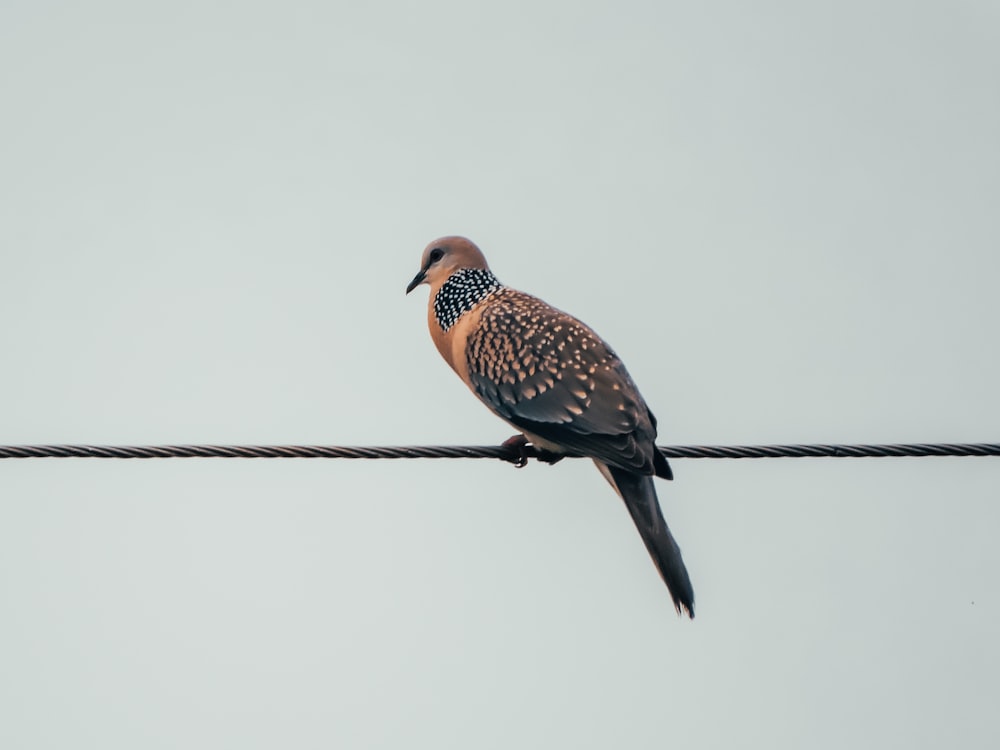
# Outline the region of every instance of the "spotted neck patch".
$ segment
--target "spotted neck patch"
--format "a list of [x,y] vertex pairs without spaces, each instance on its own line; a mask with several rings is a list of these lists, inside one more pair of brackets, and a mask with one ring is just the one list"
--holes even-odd
[[434,315],[443,331],[448,331],[464,313],[469,311],[489,295],[503,286],[488,269],[472,269],[466,268],[454,272],[439,289],[434,300]]

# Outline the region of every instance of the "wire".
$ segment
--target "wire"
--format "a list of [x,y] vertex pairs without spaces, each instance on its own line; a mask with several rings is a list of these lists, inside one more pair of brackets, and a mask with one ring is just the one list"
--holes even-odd
[[[379,459],[490,458],[523,465],[527,458],[540,458],[533,446],[380,446],[368,447],[289,445],[163,445],[139,446],[62,445],[0,445],[0,459],[35,458],[95,458],[118,459],[191,458],[312,458]],[[966,443],[962,444],[895,444],[873,445],[838,444],[738,446],[660,446],[660,450],[669,458],[747,459],[752,458],[817,458],[984,456],[1000,456],[1000,443]],[[542,454],[542,460],[551,459],[551,454]]]

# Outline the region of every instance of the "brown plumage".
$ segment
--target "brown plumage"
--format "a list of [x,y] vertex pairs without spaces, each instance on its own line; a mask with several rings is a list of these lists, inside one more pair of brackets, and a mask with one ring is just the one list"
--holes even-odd
[[673,476],[665,457],[655,448],[656,421],[620,359],[594,331],[580,321],[537,298],[502,285],[490,271],[482,252],[471,241],[460,237],[446,237],[429,244],[422,255],[421,268],[407,288],[407,293],[420,284],[429,284],[428,324],[433,341],[443,357],[475,394],[499,416],[518,429],[535,446],[553,454],[570,453],[588,456],[621,496],[677,607],[693,617],[693,590],[678,547],[663,518],[653,484],[653,474],[670,480]]

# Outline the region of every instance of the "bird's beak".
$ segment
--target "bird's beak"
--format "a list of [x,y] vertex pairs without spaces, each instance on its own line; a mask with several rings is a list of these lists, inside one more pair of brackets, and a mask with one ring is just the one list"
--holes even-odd
[[415,275],[411,282],[407,285],[406,290],[406,294],[408,294],[419,285],[425,281],[426,277],[426,269],[422,269]]

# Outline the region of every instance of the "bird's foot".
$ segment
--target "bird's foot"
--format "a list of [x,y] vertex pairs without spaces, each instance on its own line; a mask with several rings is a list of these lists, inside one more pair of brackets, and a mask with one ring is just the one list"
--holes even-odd
[[504,441],[501,447],[509,450],[509,455],[501,458],[504,460],[513,463],[516,468],[522,468],[527,465],[528,459],[535,451],[528,449],[529,442],[523,434],[517,434]]
[[536,459],[546,464],[553,465],[561,460],[566,456],[563,454],[546,450],[535,446]]
[[522,434],[516,434],[502,443],[502,447],[510,450],[513,456],[502,459],[512,463],[518,468],[523,468],[527,463],[529,458],[533,457],[544,463],[554,464],[565,458],[562,454],[546,450],[530,444],[529,440]]

